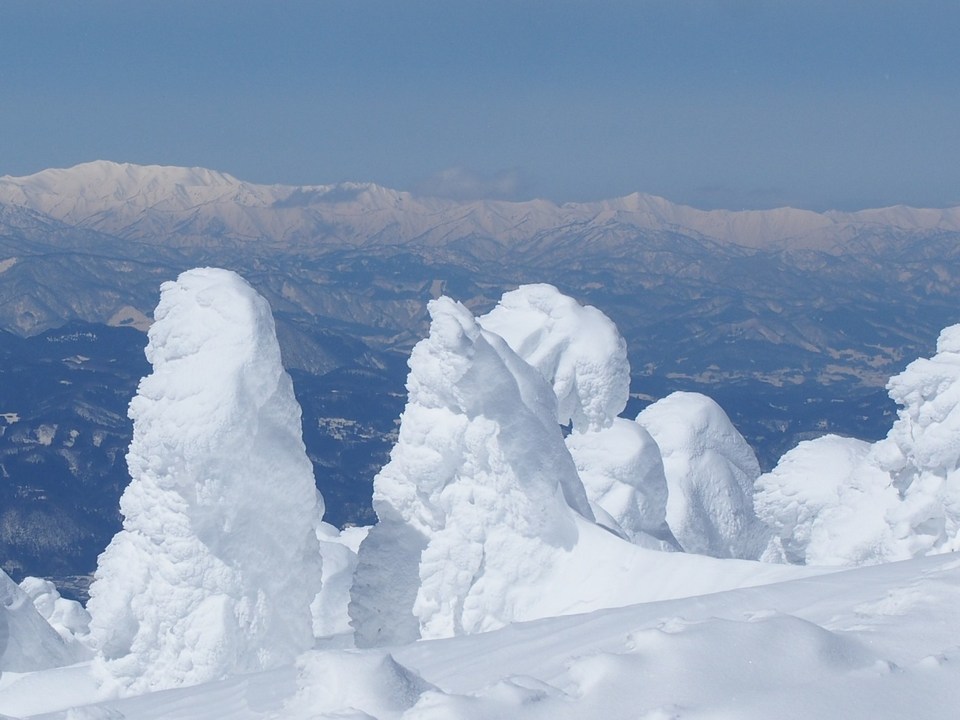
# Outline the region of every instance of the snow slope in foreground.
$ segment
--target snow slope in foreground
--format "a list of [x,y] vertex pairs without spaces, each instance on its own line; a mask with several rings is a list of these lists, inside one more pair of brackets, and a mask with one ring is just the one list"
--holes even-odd
[[20,675],[6,674],[0,680],[0,713],[22,717],[196,720],[290,718],[606,718],[679,719],[714,718],[864,718],[954,718],[960,702],[960,557],[941,555],[758,587],[513,625],[488,633],[365,651],[314,651],[303,654],[296,665],[192,687],[153,693],[94,705],[94,688],[85,665]]

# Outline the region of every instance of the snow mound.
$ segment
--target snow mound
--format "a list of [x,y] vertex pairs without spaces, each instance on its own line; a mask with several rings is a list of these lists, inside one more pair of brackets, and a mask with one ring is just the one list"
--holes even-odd
[[0,672],[30,672],[74,663],[86,658],[87,654],[75,643],[68,644],[40,614],[34,606],[29,596],[4,572],[0,569]]
[[564,425],[571,423],[576,431],[596,430],[608,427],[625,408],[629,395],[630,373],[625,342],[613,322],[597,308],[580,304],[548,284],[530,284],[504,294],[496,307],[477,321],[484,329],[500,335],[521,358],[539,370],[552,385],[558,399],[557,421]]
[[20,588],[27,594],[36,609],[40,614],[69,645],[76,642],[83,644],[89,643],[90,615],[80,603],[62,597],[53,582],[34,577],[26,577],[20,584]]
[[783,456],[775,469],[758,481],[756,503],[764,520],[772,527],[788,561],[833,565],[875,564],[960,549],[960,324],[942,330],[934,357],[917,359],[887,384],[890,396],[902,407],[887,437],[871,446],[858,441],[829,437],[800,445]]
[[408,400],[391,460],[374,479],[374,504],[379,520],[361,546],[350,611],[359,646],[476,632],[510,623],[556,553],[568,550],[578,538],[571,507],[593,520],[584,491],[557,424],[554,395],[541,375],[515,355],[500,337],[481,328],[465,307],[445,297],[429,303],[432,320],[429,336],[415,347],[409,361]]
[[232,673],[264,669],[287,663],[312,644],[310,605],[320,588],[321,564],[316,532],[323,508],[301,438],[300,409],[281,361],[269,305],[243,279],[229,271],[207,268],[184,272],[176,282],[163,283],[146,353],[154,371],[142,380],[128,411],[135,429],[127,460],[132,478],[121,499],[123,527],[100,557],[89,604],[92,631],[100,651],[99,668],[109,686],[126,693],[209,681]]
[[720,557],[756,559],[762,555],[768,543],[770,531],[756,518],[753,505],[754,482],[760,476],[760,467],[752,450],[717,403],[705,395],[688,392],[676,392],[646,407],[636,419],[653,437],[660,449],[668,487],[666,517],[668,525],[684,551]]
[[346,650],[306,653],[297,660],[297,692],[285,706],[284,717],[389,718],[398,717],[405,711],[414,706],[423,693],[435,688],[410,669],[398,663],[391,655],[372,651],[364,653]]
[[657,549],[680,549],[666,522],[667,484],[659,447],[647,431],[638,423],[616,417],[610,427],[596,431],[570,434],[566,439],[566,444],[574,460],[598,522],[637,544]]

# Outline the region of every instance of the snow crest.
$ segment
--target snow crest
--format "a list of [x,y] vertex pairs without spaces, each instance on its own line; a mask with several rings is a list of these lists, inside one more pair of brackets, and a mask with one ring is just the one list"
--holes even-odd
[[504,294],[496,307],[477,321],[482,327],[501,336],[520,357],[538,370],[553,386],[558,401],[557,420],[562,425],[572,423],[574,431],[606,429],[625,408],[629,395],[630,371],[625,342],[613,322],[597,308],[580,304],[548,284],[530,284]]
[[415,347],[409,361],[408,402],[402,416],[399,438],[388,463],[374,480],[374,507],[380,520],[361,545],[350,611],[360,645],[479,632],[505,625],[522,614],[545,570],[553,564],[555,555],[571,549],[578,535],[571,506],[593,521],[583,487],[557,425],[554,393],[539,372],[520,359],[498,335],[485,331],[462,305],[444,297],[429,303],[432,320],[429,336]]
[[321,564],[316,528],[324,509],[301,438],[300,412],[289,377],[283,369],[269,306],[243,279],[229,271],[207,268],[184,272],[176,282],[163,283],[146,353],[154,371],[141,382],[129,410],[135,429],[127,460],[132,480],[120,499],[124,525],[100,558],[90,597],[91,629],[100,650],[99,669],[108,686],[127,693],[210,681],[230,673],[259,670],[287,663],[312,644],[310,605],[320,588]]

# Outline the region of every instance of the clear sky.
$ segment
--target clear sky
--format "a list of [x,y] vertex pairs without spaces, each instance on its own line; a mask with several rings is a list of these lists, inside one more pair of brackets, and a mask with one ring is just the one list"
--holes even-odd
[[900,203],[936,207],[960,204],[960,1],[736,1],[333,0],[193,1],[0,0],[0,174],[20,175],[95,159],[211,167],[254,182],[302,184],[359,180],[450,196],[545,197],[558,201],[598,199],[642,191],[700,207],[759,208],[778,206],[852,209]]

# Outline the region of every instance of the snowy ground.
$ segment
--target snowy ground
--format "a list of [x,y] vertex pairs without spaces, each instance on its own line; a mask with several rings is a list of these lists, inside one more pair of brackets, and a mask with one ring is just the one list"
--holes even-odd
[[296,665],[212,683],[96,704],[96,691],[85,664],[27,674],[5,673],[0,680],[0,712],[9,716],[82,719],[357,718],[694,718],[956,718],[960,704],[960,557],[948,554],[694,597],[656,602],[513,625],[493,632],[373,650],[317,650],[303,654]]

